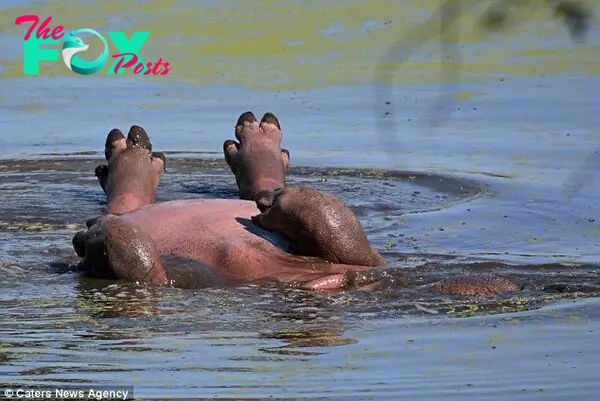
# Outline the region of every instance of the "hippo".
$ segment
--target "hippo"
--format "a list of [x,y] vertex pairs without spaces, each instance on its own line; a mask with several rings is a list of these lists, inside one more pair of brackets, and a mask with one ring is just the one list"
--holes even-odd
[[[96,168],[96,175],[107,196],[106,214],[86,223],[88,229],[74,234],[73,246],[81,261],[81,269],[89,275],[109,279],[121,279],[149,285],[195,288],[233,283],[289,283],[305,289],[335,291],[346,289],[376,290],[382,283],[383,257],[371,248],[357,219],[345,205],[334,197],[322,194],[309,202],[306,189],[285,187],[285,176],[291,153],[281,147],[282,135],[280,123],[272,113],[266,113],[259,122],[251,111],[240,116],[235,126],[235,135],[239,142],[225,141],[223,148],[225,159],[236,178],[240,199],[183,199],[159,203],[153,203],[166,163],[165,154],[153,152],[149,137],[141,127],[133,126],[126,141],[120,131],[112,130],[107,137],[105,153],[108,164]],[[493,295],[517,291],[521,287],[505,279],[472,276],[450,280],[432,288],[446,294],[474,294]],[[332,238],[317,227],[324,217],[327,230],[339,230],[342,239],[329,248],[324,243]],[[320,210],[313,216],[309,212],[319,210],[319,201],[326,202],[330,212]],[[345,256],[344,252],[353,248],[360,251]],[[300,243],[318,244],[314,249]],[[298,227],[290,232],[285,227],[289,225]],[[174,260],[185,270],[168,262]]]

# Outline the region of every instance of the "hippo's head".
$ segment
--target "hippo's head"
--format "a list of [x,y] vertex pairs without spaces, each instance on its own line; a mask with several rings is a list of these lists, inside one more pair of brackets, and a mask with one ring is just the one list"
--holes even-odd
[[282,138],[281,128],[278,120],[272,113],[266,113],[259,123],[252,112],[245,112],[239,117],[235,129],[235,135],[239,142],[231,140],[225,141],[223,147],[225,159],[235,176],[239,191],[239,198],[253,201],[257,193],[264,190],[273,190],[285,186],[285,177],[290,158],[289,151],[281,148]]
[[154,202],[157,189],[166,166],[166,159],[163,153],[157,152],[152,153],[152,147],[149,136],[142,127],[134,125],[130,129],[127,140],[119,129],[112,129],[108,135],[105,145],[105,155],[108,165],[101,165],[97,167],[95,173],[107,197],[107,214],[123,214]]

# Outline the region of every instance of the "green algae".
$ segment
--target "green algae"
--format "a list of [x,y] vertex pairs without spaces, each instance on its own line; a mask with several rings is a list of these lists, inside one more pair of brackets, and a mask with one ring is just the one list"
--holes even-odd
[[[168,75],[137,77],[163,83],[183,83],[200,86],[209,85],[243,86],[256,90],[298,90],[329,86],[363,84],[372,83],[376,67],[397,83],[410,84],[441,82],[444,78],[441,74],[441,51],[438,19],[432,17],[440,2],[431,0],[400,2],[389,0],[330,2],[308,1],[299,2],[270,0],[234,2],[224,5],[217,2],[187,3],[153,0],[138,4],[103,1],[50,3],[4,10],[0,15],[2,34],[18,38],[23,28],[14,25],[15,17],[28,14],[53,17],[52,26],[60,24],[69,30],[91,27],[103,34],[108,30],[123,29],[129,37],[133,31],[148,30],[153,32],[139,53],[146,62],[154,62],[161,58],[174,68]],[[511,27],[489,35],[481,26],[481,17],[490,5],[489,0],[478,3],[465,3],[465,11],[455,27],[460,31],[461,48],[465,50],[461,65],[452,66],[471,80],[494,79],[494,75],[539,76],[575,72],[600,75],[600,55],[589,45],[549,48],[541,48],[543,41],[568,34],[559,22],[553,19],[550,11],[534,2],[530,9],[522,7],[511,17]],[[402,63],[378,64],[381,57],[395,44],[416,50],[410,58]],[[74,79],[87,79],[71,72],[60,62],[41,62],[41,76],[67,76]],[[3,79],[23,78],[23,56],[11,60],[2,60]],[[90,50],[100,43],[90,36]],[[110,54],[116,54],[117,50],[109,40]],[[111,63],[107,63],[102,71],[106,73]],[[103,79],[120,79],[113,75]],[[134,76],[130,70],[123,76]]]
[[35,223],[13,223],[11,224],[0,224],[0,232],[5,231],[13,231],[36,232],[54,231],[61,230],[73,230],[78,228],[82,228],[84,226],[73,224],[57,224]]
[[476,92],[468,91],[459,91],[454,94],[455,101],[456,100],[460,102],[467,102],[473,98],[485,96],[485,94]]

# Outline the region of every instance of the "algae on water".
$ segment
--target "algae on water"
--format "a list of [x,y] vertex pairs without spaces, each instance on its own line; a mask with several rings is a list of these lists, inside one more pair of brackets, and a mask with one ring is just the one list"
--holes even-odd
[[[432,0],[415,1],[375,0],[367,2],[318,1],[314,0],[299,2],[270,0],[227,2],[205,1],[186,4],[181,2],[152,0],[140,3],[95,1],[69,1],[56,2],[6,9],[0,14],[2,22],[1,34],[14,38],[15,43],[10,45],[13,57],[3,56],[0,77],[10,79],[23,78],[23,62],[20,36],[24,27],[15,26],[14,21],[19,15],[38,14],[42,21],[48,16],[53,16],[51,26],[63,25],[66,30],[92,28],[103,34],[110,30],[124,30],[129,36],[135,31],[152,31],[139,53],[145,62],[169,62],[173,69],[168,75],[136,77],[170,83],[183,83],[200,86],[211,85],[241,86],[259,90],[305,90],[318,87],[372,83],[376,66],[383,55],[396,43],[412,51],[402,63],[388,63],[384,68],[400,84],[429,83],[444,80],[441,70],[443,58],[438,30],[421,24],[434,16],[430,26],[437,27],[435,14],[440,2]],[[545,7],[521,9],[510,28],[489,35],[481,27],[481,18],[491,2],[468,2],[456,22],[460,36],[461,61],[447,68],[460,68],[463,75],[473,79],[494,79],[499,75],[534,76],[563,74],[569,72],[600,73],[600,53],[595,50],[594,43],[574,45],[565,29]],[[86,79],[69,71],[63,63],[43,61],[40,70],[43,76],[67,76],[76,79]],[[92,35],[86,37],[91,48],[84,57],[93,58],[92,50],[100,46],[100,40]],[[117,50],[109,40],[110,54],[116,54]],[[107,71],[111,63],[107,64],[97,75]],[[134,76],[129,70],[123,75]],[[107,75],[104,79],[119,79]],[[554,43],[550,48],[543,43]]]

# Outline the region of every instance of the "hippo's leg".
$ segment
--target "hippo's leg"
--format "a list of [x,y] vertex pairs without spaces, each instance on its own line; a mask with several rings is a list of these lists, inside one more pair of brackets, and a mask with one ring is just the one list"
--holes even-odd
[[135,227],[123,223],[115,216],[110,215],[99,220],[87,231],[79,231],[73,238],[73,246],[78,256],[83,258],[83,266],[85,270],[95,277],[110,279],[124,279],[128,281],[157,285],[165,285],[167,282],[165,272],[160,257],[152,240],[148,235]]
[[446,279],[426,287],[431,291],[447,295],[482,296],[495,296],[517,292],[521,290],[522,286],[514,283],[502,277],[491,275],[475,275],[471,276],[459,276]]
[[281,126],[276,116],[271,113],[265,113],[260,122],[252,112],[248,111],[241,114],[236,123],[235,130],[235,135],[238,142],[231,140],[226,140],[223,144],[223,150],[225,159],[235,177],[239,192],[240,199],[254,200],[255,194],[262,190],[279,188],[285,186],[285,176],[290,160],[290,154],[289,150],[281,148],[282,136]]

